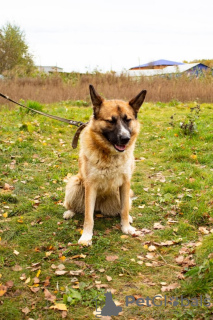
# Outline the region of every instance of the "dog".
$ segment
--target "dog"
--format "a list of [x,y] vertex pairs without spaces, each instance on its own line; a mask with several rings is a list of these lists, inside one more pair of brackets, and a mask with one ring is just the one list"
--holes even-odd
[[89,86],[91,100],[93,107],[93,115],[88,124],[82,131],[80,138],[79,171],[77,175],[71,177],[68,182],[66,188],[64,205],[67,210],[63,214],[64,219],[68,219],[74,216],[75,213],[85,213],[84,220],[83,232],[77,244],[88,246],[92,244],[92,240],[94,221],[94,211],[100,212],[104,215],[109,216],[121,215],[121,229],[124,234],[134,234],[136,229],[130,225],[132,218],[129,214],[129,210],[131,206],[131,195],[130,182],[134,167],[134,157],[133,153],[140,126],[137,117],[138,112],[144,101],[147,91],[143,90],[134,98],[128,102],[120,100],[105,100],[97,93],[92,85]]

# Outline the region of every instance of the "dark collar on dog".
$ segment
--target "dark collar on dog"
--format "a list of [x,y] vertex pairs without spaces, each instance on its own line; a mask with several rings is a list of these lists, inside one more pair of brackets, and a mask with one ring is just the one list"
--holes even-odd
[[38,110],[25,106],[11,99],[7,96],[1,93],[0,92],[0,96],[5,99],[6,99],[11,102],[20,106],[27,109],[44,116],[57,120],[63,122],[65,122],[71,125],[77,126],[78,128],[73,138],[72,143],[72,147],[75,149],[77,147],[78,141],[81,131],[85,128],[88,123],[84,123],[80,121],[71,120],[48,114]]

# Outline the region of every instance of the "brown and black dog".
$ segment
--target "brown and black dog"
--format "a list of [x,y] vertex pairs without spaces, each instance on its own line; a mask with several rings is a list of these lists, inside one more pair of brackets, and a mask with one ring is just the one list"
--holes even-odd
[[104,100],[101,96],[97,94],[93,86],[90,84],[90,94],[93,106],[93,115],[85,129],[82,131],[80,139],[79,172],[76,176],[71,177],[66,187],[65,201],[64,205],[68,211],[65,212],[63,217],[66,219],[73,217],[75,213],[85,213],[83,232],[81,237],[78,242],[80,245],[90,245],[92,242],[94,220],[93,216],[95,211],[99,211],[104,215],[112,216],[120,214],[121,218],[121,228],[123,233],[128,234],[135,234],[135,228],[130,225],[133,219],[129,215],[129,211],[131,204],[131,197],[130,182],[134,167],[134,155],[133,155],[136,139],[139,132],[139,123],[137,119],[137,114],[146,96],[146,90],[142,90],[137,96],[128,102],[120,100]]

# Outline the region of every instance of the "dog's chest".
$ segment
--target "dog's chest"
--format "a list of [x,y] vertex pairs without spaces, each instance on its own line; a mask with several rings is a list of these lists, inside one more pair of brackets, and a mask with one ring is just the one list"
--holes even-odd
[[97,162],[89,165],[89,177],[92,181],[98,185],[98,189],[106,190],[111,189],[116,189],[123,184],[125,178],[131,179],[132,169],[132,162],[133,160],[131,156],[129,157],[121,157],[113,158],[111,159],[106,162],[99,159],[97,159]]

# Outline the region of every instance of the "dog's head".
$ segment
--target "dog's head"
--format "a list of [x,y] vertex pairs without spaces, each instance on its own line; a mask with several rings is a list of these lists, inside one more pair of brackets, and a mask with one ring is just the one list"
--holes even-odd
[[119,152],[124,152],[132,143],[135,139],[138,133],[139,124],[137,120],[137,115],[140,108],[145,98],[146,94],[146,90],[142,90],[137,96],[128,102],[125,102],[121,100],[105,100],[97,93],[92,85],[89,86],[90,94],[93,106],[93,128],[96,133],[100,135],[104,140],[106,146],[110,147],[114,147],[115,150]]

